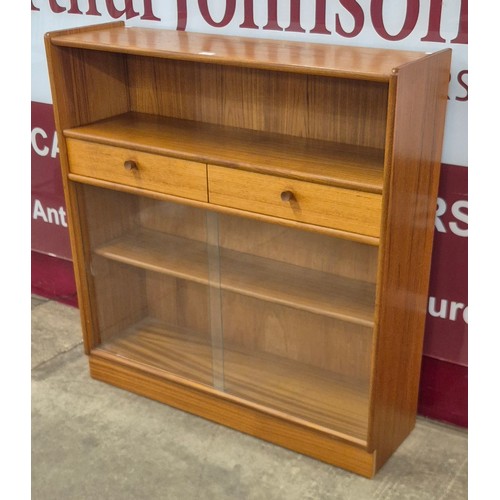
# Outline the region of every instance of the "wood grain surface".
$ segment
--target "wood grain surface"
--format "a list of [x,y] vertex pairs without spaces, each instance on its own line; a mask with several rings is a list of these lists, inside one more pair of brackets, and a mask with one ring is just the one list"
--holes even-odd
[[[152,154],[132,149],[111,146],[73,139],[68,139],[67,144],[69,163],[69,171],[74,174],[87,176],[133,186],[138,188],[151,190],[202,201],[207,201],[207,182],[206,165],[202,163]],[[133,170],[127,169],[125,163],[132,160],[136,166]]]
[[[313,367],[259,351],[242,350],[226,342],[224,348],[224,392],[282,413],[312,423],[361,443],[366,439],[367,427],[367,408],[368,386],[345,377],[337,376],[335,372]],[[212,386],[213,382],[211,345],[205,338],[189,332],[177,331],[170,326],[150,317],[130,327],[121,335],[103,344],[100,349],[139,364],[151,366],[190,380]]]
[[392,83],[393,120],[388,124],[394,128],[388,146],[388,159],[384,189],[388,194],[383,214],[384,225],[381,240],[375,340],[373,353],[374,367],[372,394],[370,449],[377,449],[377,469],[384,463],[414,427],[417,409],[419,380],[427,305],[433,235],[443,136],[451,51],[445,50],[425,59],[420,63],[402,68]]
[[[209,202],[214,204],[221,205],[322,226],[374,237],[379,237],[380,231],[382,197],[377,194],[321,185],[288,178],[266,175],[209,165],[208,170]],[[289,201],[283,201],[280,194],[289,190],[294,197]]]
[[381,192],[383,179],[383,151],[379,149],[282,135],[179,119],[136,113],[128,113],[80,127],[65,130],[66,137],[161,155],[176,157],[201,162],[232,166],[254,171],[288,176],[292,178],[312,180],[327,184],[351,187],[364,191]]
[[[233,291],[272,302],[297,308],[366,326],[373,326],[375,287],[370,283],[354,280],[277,261],[223,249],[218,264],[221,268],[221,282],[214,284],[225,290]],[[210,262],[207,244],[143,229],[126,234],[95,249],[96,254],[129,265],[208,285],[209,281],[209,266],[214,264]]]
[[376,453],[367,452],[363,443],[351,437],[341,436],[301,419],[296,419],[289,415],[285,419],[282,413],[261,406],[230,395],[220,396],[220,392],[211,390],[208,386],[192,383],[179,377],[165,376],[165,372],[154,369],[150,366],[129,362],[124,359],[117,361],[117,357],[102,350],[96,350],[89,358],[90,372],[92,377],[132,392],[170,405],[265,440],[336,466],[341,467],[369,478],[373,477]]
[[251,38],[193,33],[146,28],[116,27],[88,32],[84,31],[55,36],[52,41],[55,45],[131,54],[146,55],[154,57],[262,68],[263,69],[361,79],[387,81],[391,75],[393,69],[419,59],[425,54],[418,52],[343,46],[336,46],[306,42],[297,42],[259,39],[257,42]]
[[425,53],[233,37],[144,28],[127,28],[120,22],[48,33],[45,40],[85,345],[91,376],[372,478],[414,427],[419,378],[451,51]]

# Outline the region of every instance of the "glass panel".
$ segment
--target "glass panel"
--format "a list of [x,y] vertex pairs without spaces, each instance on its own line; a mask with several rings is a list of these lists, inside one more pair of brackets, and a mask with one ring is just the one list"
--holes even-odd
[[229,216],[219,216],[220,272],[224,357],[224,388],[226,392],[286,414],[359,439],[367,439],[370,360],[374,315],[377,248],[327,236]]
[[96,299],[93,309],[97,330],[96,347],[137,364],[154,368],[206,385],[295,419],[301,419],[360,440],[367,439],[369,384],[374,315],[377,248],[367,245],[238,217],[217,214],[194,208],[89,186],[79,186],[79,203],[85,210],[91,273]]
[[80,186],[80,199],[85,207],[89,242],[92,280],[96,298],[94,308],[98,329],[97,348],[138,363],[159,369],[194,381],[213,386],[212,353],[210,330],[209,297],[206,232],[206,215],[204,211],[184,206],[89,186]]

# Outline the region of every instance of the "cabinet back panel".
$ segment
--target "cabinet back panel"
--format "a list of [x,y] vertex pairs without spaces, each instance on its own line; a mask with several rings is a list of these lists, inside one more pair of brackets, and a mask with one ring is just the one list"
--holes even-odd
[[149,311],[149,315],[167,324],[175,326],[178,331],[194,332],[199,336],[210,340],[210,319],[208,311],[209,303],[209,288],[203,285],[152,272],[146,272],[146,292]]
[[280,73],[249,68],[231,67],[200,63],[129,56],[128,65],[131,111],[141,112],[249,129],[379,148],[384,148],[387,105],[387,85],[383,83],[331,78],[291,73]]
[[161,201],[141,196],[138,200],[140,209],[139,214],[141,226],[148,229],[195,240],[205,242],[207,238],[206,217],[206,212],[200,209],[194,207]]
[[255,402],[295,417],[301,418],[359,439],[366,439],[368,418],[368,379],[371,330],[366,328],[358,328],[316,315],[274,306],[258,300],[224,292],[222,299],[223,305],[224,345],[224,388],[226,392]]
[[83,125],[129,111],[129,100],[127,86],[126,63],[124,56],[107,52],[54,47],[54,57],[58,57],[60,66],[64,68],[64,73],[57,87],[58,94],[57,98],[60,123],[62,129]]
[[87,224],[89,228],[87,237],[89,242],[90,249],[94,249],[100,245],[120,236],[136,228],[138,219],[137,215],[139,198],[129,194],[82,184],[77,184],[78,189],[81,194],[80,199],[84,206]]
[[209,293],[208,287],[152,272],[106,259],[99,256],[93,256],[91,266],[96,296],[99,300],[96,310],[98,327],[99,341],[105,343],[129,333],[130,328],[148,317],[174,328],[178,333],[194,334],[200,339],[205,338],[208,343],[210,339],[210,333],[208,309]]
[[270,354],[329,371],[363,384],[367,391],[370,372],[370,362],[372,335],[372,328],[353,324],[311,313],[294,309],[229,292],[222,292],[222,320],[224,327],[224,342],[232,348],[246,352]]
[[154,199],[87,185],[77,184],[78,189],[81,194],[80,199],[86,215],[86,219],[91,227],[88,236],[91,249],[140,227],[163,233],[170,234],[199,241],[206,241],[207,236],[206,221],[206,212],[197,208],[158,200]]
[[374,246],[359,243],[310,232],[305,232],[249,219],[219,215],[219,244],[224,248],[288,263],[353,279],[372,283],[376,282],[378,248]]
[[94,341],[107,342],[122,334],[131,326],[148,315],[148,306],[146,298],[145,279],[145,272],[138,268],[111,261],[98,256],[93,256],[91,265],[96,301],[96,311],[98,330],[95,334],[98,338]]

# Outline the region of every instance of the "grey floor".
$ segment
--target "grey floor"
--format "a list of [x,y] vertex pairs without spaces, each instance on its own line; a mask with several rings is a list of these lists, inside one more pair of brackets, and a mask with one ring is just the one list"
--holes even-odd
[[86,359],[83,353],[78,309],[32,295],[32,499],[151,500],[244,500],[399,499],[440,499],[458,500],[467,498],[468,468],[468,436],[465,430],[419,417],[415,430],[373,480],[366,479],[209,422],[199,418],[90,379]]

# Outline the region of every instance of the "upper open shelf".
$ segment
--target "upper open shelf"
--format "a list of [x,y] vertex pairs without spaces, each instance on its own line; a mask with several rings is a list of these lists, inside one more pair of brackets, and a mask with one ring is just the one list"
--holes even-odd
[[325,44],[271,40],[259,40],[257,44],[253,38],[226,36],[132,27],[127,28],[119,23],[114,23],[109,26],[104,25],[102,29],[84,30],[76,30],[72,33],[62,35],[52,34],[51,39],[54,45],[165,58],[212,63],[290,72],[332,76],[336,77],[377,81],[388,81],[391,75],[395,73],[399,67],[425,57],[426,53],[394,50],[330,45]]

